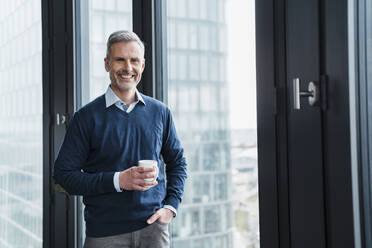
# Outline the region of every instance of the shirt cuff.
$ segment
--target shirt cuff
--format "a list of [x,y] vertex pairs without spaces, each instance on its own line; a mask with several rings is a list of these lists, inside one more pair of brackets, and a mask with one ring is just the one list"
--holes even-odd
[[173,217],[176,217],[177,214],[177,210],[173,207],[170,205],[165,205],[162,207],[170,210],[174,213],[172,214],[174,214]]
[[120,172],[115,172],[113,179],[113,183],[115,188],[117,192],[122,192],[122,190],[120,188],[119,180],[119,176]]

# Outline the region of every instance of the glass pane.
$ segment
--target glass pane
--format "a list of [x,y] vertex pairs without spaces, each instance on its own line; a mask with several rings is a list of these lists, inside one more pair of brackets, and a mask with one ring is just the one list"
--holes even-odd
[[0,247],[42,247],[42,195],[42,173],[43,169],[42,156],[42,45],[41,22],[41,0],[26,0],[24,1],[3,1],[0,10],[0,122]]
[[172,247],[203,248],[230,248],[234,247],[255,248],[259,247],[259,232],[256,120],[255,24],[254,0],[167,0],[168,54],[168,103],[174,115],[176,127],[184,147],[188,165],[188,178],[185,189],[185,195],[177,216],[172,225]]

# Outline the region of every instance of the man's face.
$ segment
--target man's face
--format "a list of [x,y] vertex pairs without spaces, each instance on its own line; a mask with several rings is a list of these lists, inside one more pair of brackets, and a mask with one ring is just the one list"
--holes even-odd
[[142,73],[144,69],[145,65],[144,55],[142,49],[136,41],[125,41],[112,44],[110,50],[110,57],[105,59],[105,67],[106,71],[110,73],[111,86],[120,91],[126,91],[130,90],[135,89],[137,85],[140,81]]

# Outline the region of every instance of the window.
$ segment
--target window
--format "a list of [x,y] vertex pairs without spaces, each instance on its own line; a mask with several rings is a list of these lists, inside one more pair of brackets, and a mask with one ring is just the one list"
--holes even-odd
[[4,1],[0,10],[0,98],[0,207],[0,247],[42,247],[42,227],[43,219],[42,196],[43,147],[42,134],[42,46],[41,23],[41,0],[26,0],[24,1]]
[[[173,113],[177,130],[185,150],[185,155],[188,162],[188,175],[183,202],[180,206],[178,216],[172,224],[172,247],[203,248],[216,247],[220,248],[243,247],[258,248],[259,242],[257,163],[255,73],[255,28],[254,1],[238,0],[233,1],[219,0],[167,0],[168,54],[168,103]],[[241,29],[242,24],[245,28]]]

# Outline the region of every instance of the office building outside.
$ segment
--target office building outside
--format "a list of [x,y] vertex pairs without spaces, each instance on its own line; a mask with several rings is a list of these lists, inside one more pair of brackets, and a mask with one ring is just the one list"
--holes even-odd
[[0,10],[0,121],[0,247],[42,247],[43,213],[43,186],[43,169],[42,114],[42,59],[41,0],[27,0],[25,1],[3,1]]
[[211,1],[205,1],[167,0],[167,6],[168,16],[167,20],[168,34],[168,103],[173,113],[178,134],[185,149],[185,154],[188,164],[188,177],[183,202],[180,207],[178,215],[172,223],[172,247],[183,248],[205,247],[226,248],[233,247],[232,237],[233,229],[233,213],[231,183],[229,117],[226,59],[227,61],[226,26],[224,11],[225,0]]

